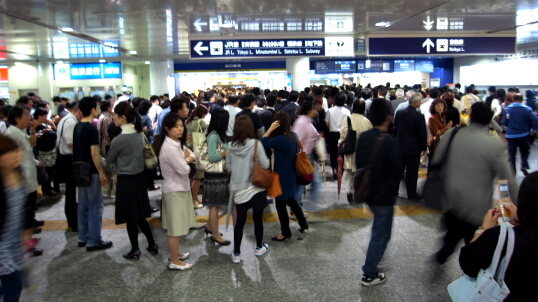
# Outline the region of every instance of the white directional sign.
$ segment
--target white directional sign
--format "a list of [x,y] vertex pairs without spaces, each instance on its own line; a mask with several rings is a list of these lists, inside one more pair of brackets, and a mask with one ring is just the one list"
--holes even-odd
[[423,48],[426,47],[426,52],[429,53],[430,53],[430,47],[434,47],[436,45],[431,41],[432,40],[428,38],[422,45]]
[[206,22],[202,22],[201,19],[196,19],[193,23],[193,25],[197,31],[201,32],[202,30],[202,26],[207,26],[208,23]]
[[426,22],[425,20],[424,22],[423,20],[424,26],[424,28],[427,30],[429,30],[433,28],[433,25],[435,21],[430,21],[430,17],[428,14]]
[[203,55],[202,51],[206,51],[209,50],[208,46],[203,46],[203,42],[199,42],[199,43],[195,45],[194,50],[195,51],[201,56]]

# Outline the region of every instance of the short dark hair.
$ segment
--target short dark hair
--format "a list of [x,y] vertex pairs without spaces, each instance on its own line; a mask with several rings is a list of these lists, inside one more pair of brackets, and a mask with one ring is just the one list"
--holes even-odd
[[260,88],[256,87],[255,86],[252,90],[252,94],[254,94],[256,96],[260,95]]
[[524,227],[531,228],[535,233],[538,229],[538,186],[536,186],[538,179],[538,172],[533,172],[524,178],[519,188],[518,195],[517,215],[518,219],[518,224]]
[[465,89],[465,93],[473,93],[474,87],[475,86],[470,85],[472,86],[467,86]]
[[78,103],[80,111],[82,112],[83,117],[87,117],[91,114],[91,110],[97,108],[97,100],[93,97],[84,97]]
[[304,102],[300,107],[300,109],[298,111],[298,115],[305,115],[312,110],[313,110],[313,103],[311,102]]
[[54,96],[52,102],[53,100],[53,103],[61,102],[61,98],[58,96]]
[[356,113],[364,115],[363,114],[365,113],[365,109],[366,107],[365,102],[360,100],[355,100],[352,106],[352,113]]
[[296,91],[291,91],[288,96],[288,100],[291,102],[295,102],[297,101],[299,97],[299,93]]
[[334,97],[334,102],[335,106],[344,106],[346,102],[347,98],[347,93],[340,91]]
[[285,90],[279,90],[278,93],[278,97],[282,98],[283,99],[287,99],[288,95],[288,92]]
[[435,99],[437,99],[440,95],[440,91],[436,88],[432,88],[431,90],[430,88],[429,94],[430,98]]
[[494,113],[493,112],[489,106],[482,102],[476,102],[471,106],[471,110],[470,117],[471,123],[477,123],[481,125],[486,125],[490,123]]
[[157,100],[161,101],[160,100],[159,96],[155,95],[152,95],[150,98],[150,102],[152,102],[152,103],[156,100]]
[[139,106],[138,107],[138,112],[141,116],[143,115],[147,115],[149,111],[153,104],[148,100],[144,99],[142,99]]
[[239,107],[243,109],[244,108],[251,106],[252,103],[255,102],[255,97],[251,94],[245,94],[242,98],[241,96]]
[[513,96],[513,100],[516,101],[522,102],[523,100],[523,96],[519,94],[516,94]]
[[100,106],[101,112],[106,112],[111,106],[111,102],[105,98],[105,100],[101,101]]
[[491,86],[488,88],[488,92],[496,93],[496,87],[495,86]]
[[105,101],[109,101],[114,98],[112,97],[114,96],[109,95],[105,95],[104,99]]
[[385,100],[379,98],[377,99],[373,100],[370,106],[369,111],[369,117],[368,117],[373,126],[382,126],[385,121],[386,117],[390,115],[390,111],[388,106]]
[[266,100],[267,106],[272,107],[274,107],[277,101],[277,94],[273,93],[269,93],[268,95],[267,93]]
[[33,103],[32,99],[27,96],[23,96],[21,97],[17,100],[16,104],[22,104],[26,106],[30,100],[32,103],[32,105],[33,107]]
[[8,122],[12,125],[16,126],[18,124],[17,123],[16,119],[22,117],[24,113],[24,109],[25,110],[29,111],[29,109],[25,106],[21,104],[17,104],[16,106],[11,107],[11,108],[8,112],[7,119],[8,117]]
[[365,100],[370,99],[372,96],[372,90],[369,88],[364,88],[361,92],[361,97]]
[[134,98],[133,98],[131,102],[132,106],[136,109],[138,108],[142,100],[142,98],[136,97]]
[[190,100],[182,96],[177,95],[171,100],[170,105],[171,112],[176,113],[183,108],[183,104],[188,107]]
[[385,97],[387,95],[388,89],[386,87],[382,86],[380,86],[379,88],[378,86],[377,92],[378,96],[383,97]]
[[435,110],[435,106],[440,103],[442,103],[444,107],[442,114],[446,113],[447,107],[447,105],[445,101],[441,99],[437,98],[431,104],[429,110],[430,114],[432,114],[433,115],[437,113]]
[[66,104],[66,108],[69,109],[71,109],[77,106],[79,104],[76,101],[72,100],[68,100]]
[[36,119],[40,116],[41,116],[45,115],[46,117],[48,115],[48,111],[42,107],[37,107],[34,112],[33,117],[35,119]]
[[235,95],[229,95],[228,98],[228,103],[232,105],[235,105],[239,100],[239,96]]
[[256,101],[256,106],[260,108],[261,108],[266,104],[265,99],[261,98],[257,98]]

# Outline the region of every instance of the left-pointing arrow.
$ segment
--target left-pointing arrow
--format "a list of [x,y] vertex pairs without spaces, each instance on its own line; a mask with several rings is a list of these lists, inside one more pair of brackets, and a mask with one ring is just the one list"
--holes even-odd
[[203,46],[203,42],[199,42],[194,46],[193,50],[201,56],[203,55],[202,51],[207,51],[209,50],[208,46]]
[[196,19],[193,24],[193,25],[197,31],[202,31],[201,25],[202,26],[207,26],[207,22],[202,22],[201,19]]

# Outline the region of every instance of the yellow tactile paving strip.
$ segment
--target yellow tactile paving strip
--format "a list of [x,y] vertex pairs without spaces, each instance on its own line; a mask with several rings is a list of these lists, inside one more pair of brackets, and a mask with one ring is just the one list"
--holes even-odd
[[[327,210],[315,212],[307,212],[309,215],[308,221],[324,221],[345,219],[368,218],[372,217],[372,214],[368,208],[353,208],[351,209],[341,209]],[[431,214],[437,214],[441,213],[422,206],[394,206],[394,216],[409,216]],[[43,228],[42,226],[43,231],[63,231],[68,229],[67,221],[63,220],[56,220],[54,221],[45,221]],[[114,219],[104,219],[102,225],[102,229],[125,229],[126,225],[124,224],[116,225]],[[277,213],[264,213],[264,223],[278,223],[279,221]],[[161,224],[160,219],[156,217],[148,219],[148,220],[152,228],[160,228]],[[226,215],[220,215],[219,224],[224,225],[226,222]],[[199,222],[207,222],[207,216],[197,216],[196,219]],[[250,213],[247,218],[247,223],[253,223]]]

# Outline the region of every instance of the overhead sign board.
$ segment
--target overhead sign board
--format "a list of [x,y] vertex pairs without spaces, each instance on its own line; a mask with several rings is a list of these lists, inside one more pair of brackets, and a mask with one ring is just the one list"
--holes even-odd
[[54,77],[56,81],[67,80],[83,80],[102,79],[106,79],[121,78],[122,74],[121,63],[88,63],[86,64],[54,64]]
[[113,57],[120,56],[119,50],[116,48],[120,45],[118,42],[114,42],[106,41],[104,45],[96,43],[78,43],[56,42],[53,43],[53,54],[54,58],[58,59],[81,58],[92,58],[109,57]]
[[315,64],[315,73],[318,74],[325,74],[334,73],[335,71],[335,61],[316,61]]
[[335,68],[334,69],[335,73],[355,73],[356,71],[356,61],[354,60],[351,60],[347,61],[335,61],[334,64]]
[[[453,31],[488,31],[494,28],[505,28],[512,27],[516,22],[516,15],[514,11],[511,12],[483,13],[450,13],[428,14],[422,14],[414,17],[399,21],[393,26],[379,28],[378,32],[407,31],[438,31],[442,32]],[[385,22],[392,22],[401,19],[403,15],[397,14],[368,13],[368,27],[374,27],[378,24]]]
[[190,40],[190,56],[192,59],[203,58],[218,58],[216,59],[229,58],[266,57],[305,56],[337,56],[341,57],[350,56],[354,56],[353,37],[325,37],[327,38],[307,39],[257,39],[215,40]]
[[492,54],[508,54],[515,53],[516,47],[516,37],[453,37],[431,38],[416,38],[369,38],[368,43],[368,55],[372,56],[379,55],[451,55]]
[[393,66],[394,62],[391,60],[361,60],[357,61],[357,73],[372,72],[393,72],[394,70]]
[[190,15],[189,30],[191,34],[219,33],[221,28],[228,28],[233,27],[236,32],[305,32],[348,33],[353,32],[353,15],[332,15],[284,14],[280,15],[276,14],[266,15],[248,15],[220,14],[215,16],[205,15]]
[[434,66],[433,61],[429,60],[416,60],[415,69],[415,71],[425,72],[428,73],[432,73],[434,70]]
[[394,60],[394,70],[395,72],[410,71],[414,71],[415,69],[415,60]]

